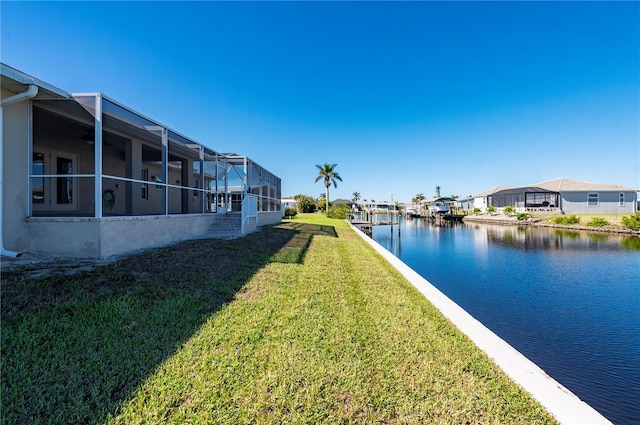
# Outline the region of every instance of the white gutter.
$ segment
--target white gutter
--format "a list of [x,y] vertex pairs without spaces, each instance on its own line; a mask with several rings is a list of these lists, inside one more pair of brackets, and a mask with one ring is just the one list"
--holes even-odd
[[0,101],[0,233],[1,255],[15,258],[19,257],[22,253],[5,249],[3,235],[3,226],[4,222],[2,218],[4,214],[3,211],[3,172],[4,156],[3,117],[3,110],[4,106],[33,98],[38,94],[38,88],[35,84],[30,84],[28,89],[24,92],[13,95],[1,100]]

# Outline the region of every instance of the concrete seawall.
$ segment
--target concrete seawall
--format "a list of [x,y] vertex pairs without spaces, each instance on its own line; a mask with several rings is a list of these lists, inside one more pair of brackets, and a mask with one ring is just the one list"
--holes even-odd
[[411,268],[357,228],[352,226],[356,232],[393,266],[445,316],[460,330],[465,334],[499,366],[511,379],[528,392],[557,419],[560,423],[569,425],[600,424],[611,424],[611,422],[546,373],[539,367],[474,318]]
[[555,224],[539,218],[535,219],[522,220],[518,220],[514,217],[510,217],[498,214],[491,216],[481,215],[477,216],[473,215],[464,216],[463,222],[467,223],[494,224],[512,226],[527,226],[552,228],[565,230],[582,231],[602,233],[616,234],[632,236],[640,236],[640,230],[635,230],[617,225],[612,225],[599,227],[587,226],[583,224],[563,225],[565,224]]

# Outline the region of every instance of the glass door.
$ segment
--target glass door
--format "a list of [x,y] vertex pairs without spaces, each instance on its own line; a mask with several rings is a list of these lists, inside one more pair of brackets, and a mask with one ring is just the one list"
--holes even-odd
[[32,175],[56,175],[56,177],[32,177],[31,181],[32,189],[32,203],[34,211],[49,211],[53,212],[72,211],[77,211],[78,205],[78,190],[77,177],[71,176],[77,174],[78,160],[78,155],[53,149],[34,146],[32,161]]

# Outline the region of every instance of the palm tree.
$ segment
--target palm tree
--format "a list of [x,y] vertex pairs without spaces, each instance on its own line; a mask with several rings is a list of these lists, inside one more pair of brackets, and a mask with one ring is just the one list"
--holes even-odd
[[335,170],[338,164],[330,164],[326,163],[322,166],[316,165],[319,171],[319,173],[315,180],[315,183],[321,179],[325,180],[324,181],[325,188],[326,194],[326,210],[328,213],[329,207],[329,187],[332,182],[337,189],[337,184],[336,180],[343,181],[339,175]]
[[361,194],[357,191],[352,193],[352,200],[355,204],[356,203],[361,199]]
[[413,198],[412,199],[412,204],[417,204],[424,200],[425,199],[425,195],[423,193],[419,193]]

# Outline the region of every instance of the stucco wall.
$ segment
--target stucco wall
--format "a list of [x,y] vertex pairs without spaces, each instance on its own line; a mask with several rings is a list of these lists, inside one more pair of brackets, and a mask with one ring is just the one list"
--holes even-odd
[[178,215],[154,217],[126,217],[105,220],[101,227],[101,238],[102,242],[101,257],[105,257],[133,250],[160,246],[193,238],[206,233],[216,218],[214,214],[205,214],[201,215]]
[[27,224],[28,246],[27,251],[33,254],[72,257],[100,258],[101,247],[100,230],[100,222],[93,219],[83,218],[67,219],[30,218]]
[[257,225],[260,226],[275,224],[280,223],[282,219],[282,211],[273,211],[269,212],[258,212]]
[[257,218],[255,217],[249,217],[244,224],[244,235],[248,234],[253,233],[257,230]]
[[110,217],[99,220],[92,218],[31,218],[28,223],[29,253],[74,257],[102,258],[137,250],[161,246],[197,237],[207,233],[216,218],[216,214],[200,214],[196,215],[147,216],[141,217]]
[[561,192],[561,208],[565,214],[633,214],[635,211],[636,196],[635,192],[623,192],[625,195],[625,206],[619,206],[619,196],[621,192],[594,192],[599,194],[599,203],[596,207],[587,205],[587,192]]
[[[28,170],[26,166],[28,163],[29,126],[29,119],[30,101],[23,101],[3,107],[3,174],[2,178],[3,186],[2,219],[4,246],[7,249],[20,252],[25,250],[27,246],[26,227],[25,219],[27,215],[28,201]],[[3,90],[2,98],[13,94]]]

